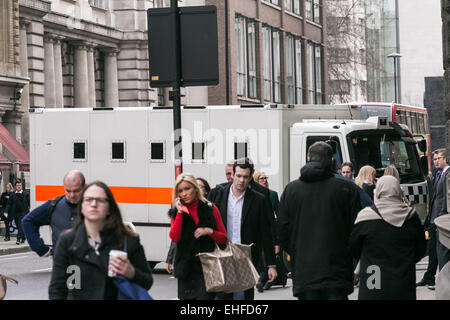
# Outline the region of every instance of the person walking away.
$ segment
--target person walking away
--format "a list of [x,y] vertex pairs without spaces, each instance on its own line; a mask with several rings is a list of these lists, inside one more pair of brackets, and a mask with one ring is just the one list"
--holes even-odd
[[293,288],[293,295],[302,300],[346,300],[353,289],[353,267],[352,260],[348,247],[348,242],[353,224],[361,207],[358,192],[350,180],[343,178],[337,178],[332,170],[333,152],[331,146],[325,142],[319,141],[310,146],[308,150],[308,162],[301,170],[301,175],[299,179],[291,182],[286,186],[281,196],[278,213],[278,236],[282,247],[291,257]]
[[[63,181],[65,194],[48,201],[37,207],[25,216],[22,221],[23,228],[29,244],[32,250],[42,257],[46,257],[51,256],[54,248],[61,232],[68,229],[72,228],[75,224],[77,213],[77,205],[79,204],[85,181],[84,175],[79,170],[71,170],[65,174]],[[53,249],[44,242],[40,235],[39,228],[45,225],[50,225],[52,233],[52,241]]]
[[171,228],[169,234],[172,241],[176,243],[175,256],[173,262],[173,273],[178,281],[178,298],[181,300],[214,300],[216,293],[207,293],[201,264],[197,254],[201,252],[212,252],[215,248],[216,244],[227,244],[227,238],[225,229],[217,207],[205,199],[196,181],[195,177],[188,173],[182,173],[177,177],[173,191],[173,206],[169,211],[169,216],[171,219]]
[[350,239],[350,249],[354,258],[360,260],[360,283],[358,299],[363,300],[416,300],[416,294],[415,277],[416,273],[415,264],[422,258],[426,248],[426,244],[422,226],[419,218],[414,209],[404,202],[403,193],[398,180],[393,175],[380,177],[375,190],[374,206],[365,208],[359,212]]
[[[49,300],[117,300],[118,290],[113,281],[108,275],[108,268],[113,273],[124,277],[148,290],[152,286],[153,278],[138,235],[124,225],[120,210],[110,189],[103,182],[95,181],[85,186],[81,195],[80,204],[77,209],[77,221],[73,228],[62,233],[58,240],[54,254],[52,275],[49,287]],[[73,275],[68,271],[70,266],[76,266],[80,276],[77,280],[76,276],[74,282],[70,282]],[[110,252],[112,250],[126,251],[127,256],[115,256],[110,258]]]
[[369,195],[373,202],[374,196],[374,192],[376,181],[376,177],[375,175],[376,171],[372,166],[366,165],[361,168],[359,172],[357,177],[355,179],[355,183]]
[[10,239],[10,224],[11,218],[6,211],[11,195],[14,191],[14,189],[11,183],[6,184],[6,191],[1,194],[0,201],[1,210],[0,215],[1,220],[4,221],[5,225],[5,236],[4,241],[9,241]]
[[8,202],[6,210],[6,214],[11,216],[10,219],[14,219],[18,231],[17,235],[16,244],[24,243],[26,239],[23,230],[21,220],[29,211],[30,204],[30,200],[29,193],[22,188],[22,184],[21,180],[16,180],[15,185],[15,191],[10,195],[10,199]]

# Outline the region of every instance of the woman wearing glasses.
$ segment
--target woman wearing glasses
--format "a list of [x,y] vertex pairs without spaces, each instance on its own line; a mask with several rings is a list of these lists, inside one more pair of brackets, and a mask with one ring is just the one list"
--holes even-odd
[[[77,221],[74,227],[61,235],[56,246],[54,255],[52,276],[49,288],[49,299],[77,299],[112,300],[117,299],[118,291],[112,280],[108,275],[108,268],[115,274],[123,276],[129,280],[149,290],[153,282],[151,271],[148,266],[144,251],[137,234],[131,231],[124,225],[119,208],[110,190],[104,183],[98,181],[85,185],[77,211]],[[108,257],[111,250],[127,251],[127,257],[122,256]]]

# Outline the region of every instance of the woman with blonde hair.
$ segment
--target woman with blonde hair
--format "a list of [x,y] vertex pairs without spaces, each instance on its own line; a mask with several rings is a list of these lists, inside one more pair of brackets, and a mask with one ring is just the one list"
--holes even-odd
[[206,292],[202,269],[200,261],[196,255],[201,252],[210,252],[215,249],[216,243],[221,244],[227,244],[227,234],[218,209],[213,204],[206,200],[194,176],[188,173],[183,173],[177,177],[173,191],[173,207],[169,211],[169,215],[171,219],[171,227],[169,235],[171,239],[176,245],[175,255],[173,265],[173,274],[178,280],[178,298],[181,300],[206,300],[215,298],[215,294]]
[[399,173],[395,166],[391,165],[385,168],[383,176],[390,175],[390,176],[394,176],[398,180],[400,181],[400,178]]
[[374,198],[374,192],[376,180],[375,174],[376,170],[371,166],[367,165],[362,167],[359,171],[358,175],[355,179],[355,183],[361,188],[370,196],[373,201]]

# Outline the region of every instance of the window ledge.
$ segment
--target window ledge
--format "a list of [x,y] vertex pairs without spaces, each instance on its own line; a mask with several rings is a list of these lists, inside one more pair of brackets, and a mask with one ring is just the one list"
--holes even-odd
[[[281,7],[273,4],[269,2],[262,0],[261,3],[267,6],[271,7],[280,11],[281,11]],[[283,1],[285,0],[280,0]]]
[[294,13],[290,11],[285,10],[285,12],[286,14],[298,19],[303,20],[303,17],[301,15]]
[[306,22],[312,25],[314,25],[320,28],[324,28],[323,27],[322,25],[315,22],[311,20],[307,19],[306,18]]
[[239,101],[249,102],[254,103],[261,103],[261,100],[259,99],[248,98],[246,97],[239,96],[237,97]]

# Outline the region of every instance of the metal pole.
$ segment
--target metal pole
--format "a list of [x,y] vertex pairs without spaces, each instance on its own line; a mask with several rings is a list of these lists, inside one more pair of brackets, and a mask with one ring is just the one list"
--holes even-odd
[[178,0],[171,0],[171,5],[175,46],[175,59],[176,67],[175,80],[172,86],[173,90],[171,94],[173,102],[173,113],[174,135],[174,145],[175,167],[175,178],[182,173],[182,147],[181,124],[181,94],[180,90],[181,84],[181,48],[180,25],[180,18],[178,4]]
[[397,104],[398,99],[397,98],[397,62],[396,64],[397,60],[397,57],[395,57],[393,58],[394,64],[394,80],[395,96],[395,100],[394,100]]

